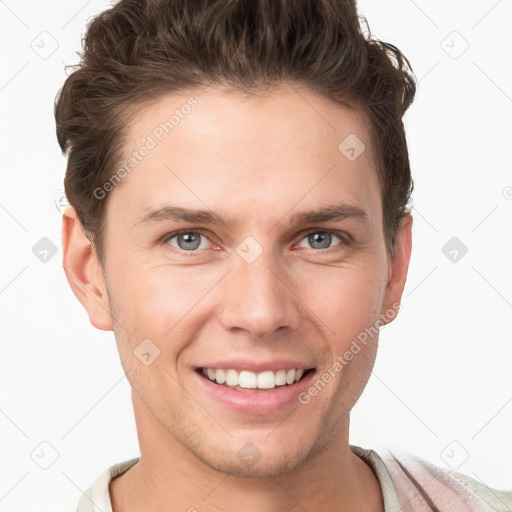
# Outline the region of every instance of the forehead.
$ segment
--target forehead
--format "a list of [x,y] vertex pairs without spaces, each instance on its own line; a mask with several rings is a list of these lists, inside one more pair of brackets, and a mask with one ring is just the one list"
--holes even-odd
[[137,218],[157,204],[171,203],[190,208],[211,209],[221,214],[230,210],[240,220],[243,210],[254,217],[309,209],[320,204],[346,203],[364,208],[380,222],[380,192],[367,125],[361,113],[307,90],[286,85],[275,89],[248,94],[217,87],[165,95],[141,108],[129,124],[124,144],[124,164],[132,160],[132,166],[120,184],[113,192],[112,202]]

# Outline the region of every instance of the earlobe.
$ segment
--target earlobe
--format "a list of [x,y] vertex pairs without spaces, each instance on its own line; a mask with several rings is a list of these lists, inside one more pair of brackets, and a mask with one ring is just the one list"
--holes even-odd
[[113,330],[112,322],[109,310],[109,303],[102,269],[95,250],[85,234],[80,221],[73,207],[67,207],[63,214],[62,244],[63,248],[63,265],[66,277],[75,295],[87,311],[91,324],[101,330]]
[[[393,255],[391,257],[389,265],[389,278],[386,287],[383,305],[382,316],[388,320],[384,323],[390,323],[396,316],[400,307],[400,303],[407,276],[412,247],[412,231],[413,217],[409,212],[402,219],[398,230],[395,239]],[[390,314],[391,311],[395,311],[395,314]]]

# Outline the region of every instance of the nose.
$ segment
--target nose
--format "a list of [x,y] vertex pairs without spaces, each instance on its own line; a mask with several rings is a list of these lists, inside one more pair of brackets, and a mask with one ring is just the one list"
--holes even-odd
[[284,268],[285,263],[276,260],[272,253],[261,253],[256,260],[250,263],[235,254],[233,267],[221,284],[221,290],[219,315],[222,326],[227,330],[245,332],[259,339],[267,338],[279,329],[283,331],[296,329],[300,321],[300,299],[294,294],[290,276],[293,274]]

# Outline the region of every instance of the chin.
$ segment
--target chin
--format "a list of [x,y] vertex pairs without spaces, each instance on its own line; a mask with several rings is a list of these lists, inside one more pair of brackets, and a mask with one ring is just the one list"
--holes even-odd
[[303,438],[295,438],[290,444],[290,438],[286,439],[274,433],[266,432],[237,434],[228,441],[224,438],[224,445],[218,442],[200,442],[194,446],[189,448],[202,463],[214,470],[229,475],[241,478],[262,478],[277,477],[294,471],[317,453],[321,449],[314,439],[309,441]]
[[213,469],[231,476],[250,479],[277,477],[294,471],[295,469],[303,464],[306,457],[301,453],[293,455],[286,453],[276,454],[274,450],[273,453],[260,452],[251,459],[246,456],[241,458],[238,451],[232,454],[227,454],[223,457],[213,458],[210,454],[206,457],[202,457],[198,456],[204,463]]

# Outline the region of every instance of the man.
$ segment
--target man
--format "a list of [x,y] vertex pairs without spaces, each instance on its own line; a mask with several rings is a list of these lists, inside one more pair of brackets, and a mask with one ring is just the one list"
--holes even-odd
[[439,510],[511,510],[512,494],[490,489],[461,474],[440,469],[420,460],[382,459],[376,452],[348,444],[350,412],[366,385],[375,360],[379,327],[393,320],[399,309],[411,252],[412,217],[407,207],[412,185],[402,117],[414,97],[415,85],[406,59],[394,46],[366,38],[361,32],[355,2],[343,0],[123,0],[90,22],[81,65],[66,81],[55,106],[58,142],[68,158],[64,189],[71,205],[63,215],[64,266],[68,280],[95,328],[114,331],[123,368],[130,383],[141,456],[108,468],[81,498],[78,511],[137,512],[141,511],[316,510],[357,511]]

